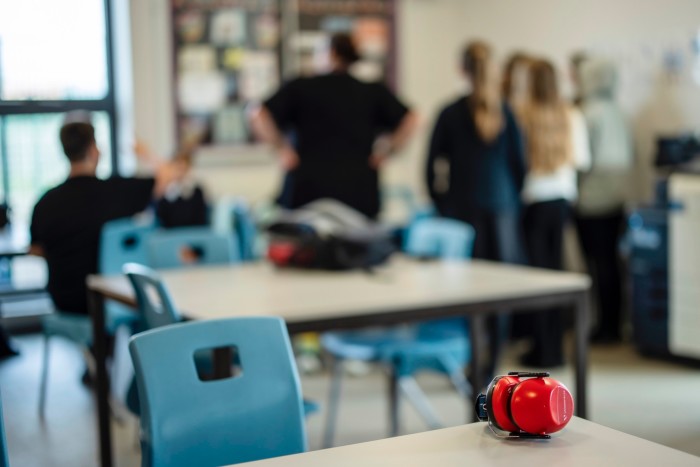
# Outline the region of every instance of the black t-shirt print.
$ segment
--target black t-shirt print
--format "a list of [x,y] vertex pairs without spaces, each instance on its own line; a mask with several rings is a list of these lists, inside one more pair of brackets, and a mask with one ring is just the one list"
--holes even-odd
[[136,179],[118,178],[103,180],[88,176],[73,177],[45,193],[34,208],[30,230],[32,245],[38,245],[43,249],[48,267],[48,290],[57,309],[66,312],[87,314],[87,292],[85,282],[87,275],[97,273],[100,232],[104,224],[111,220],[131,216],[146,209],[152,198],[154,179]]

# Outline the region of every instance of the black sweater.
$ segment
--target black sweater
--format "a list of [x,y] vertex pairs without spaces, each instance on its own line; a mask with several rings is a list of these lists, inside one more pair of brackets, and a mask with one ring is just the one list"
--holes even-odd
[[[426,170],[427,184],[431,198],[440,214],[450,217],[462,218],[475,211],[488,212],[492,213],[517,210],[520,205],[520,193],[526,171],[522,136],[510,109],[504,105],[503,110],[505,119],[503,128],[499,136],[492,142],[487,144],[483,142],[478,134],[468,106],[468,97],[463,96],[442,110],[436,122],[430,143]],[[440,193],[435,190],[435,163],[436,159],[445,159],[450,165],[449,188],[446,193]]]

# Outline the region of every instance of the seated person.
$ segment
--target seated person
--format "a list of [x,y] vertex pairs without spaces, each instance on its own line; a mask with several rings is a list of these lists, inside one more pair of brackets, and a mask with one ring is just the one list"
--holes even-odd
[[60,130],[60,138],[65,154],[70,162],[70,172],[67,180],[44,194],[35,206],[30,227],[31,243],[30,253],[46,257],[48,268],[48,291],[58,311],[82,314],[88,314],[86,276],[98,272],[98,257],[100,233],[103,226],[108,221],[133,215],[146,209],[152,201],[163,195],[169,184],[182,178],[186,169],[180,162],[162,163],[155,167],[155,178],[114,178],[103,180],[96,178],[96,171],[100,156],[92,124],[83,122],[66,123]]
[[[165,228],[171,228],[193,226],[204,226],[209,224],[208,207],[204,191],[194,178],[189,175],[193,162],[193,154],[198,146],[201,139],[197,138],[191,142],[184,144],[172,160],[181,163],[187,170],[187,175],[181,179],[169,185],[162,197],[156,203],[156,216],[161,226]],[[138,142],[135,147],[135,152],[143,159],[155,162],[162,159],[153,154],[145,144]]]

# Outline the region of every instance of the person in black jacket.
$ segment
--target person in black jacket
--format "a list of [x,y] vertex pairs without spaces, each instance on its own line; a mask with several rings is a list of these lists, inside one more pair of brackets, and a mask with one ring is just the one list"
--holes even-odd
[[286,173],[278,204],[291,210],[321,198],[334,198],[371,218],[375,218],[380,210],[379,177],[377,172],[389,156],[401,148],[413,133],[416,117],[384,84],[360,82],[349,73],[350,66],[360,58],[351,37],[346,34],[336,34],[331,41],[330,51],[331,73],[309,78],[298,78],[287,83],[252,114],[252,127],[259,139],[274,146]]
[[[523,251],[519,226],[520,206],[520,193],[526,172],[523,144],[521,133],[509,108],[501,101],[496,80],[491,71],[490,49],[485,43],[475,42],[466,47],[463,57],[463,69],[470,80],[472,87],[471,95],[460,97],[441,111],[434,127],[427,157],[426,176],[427,187],[434,204],[440,215],[469,223],[477,230],[473,255],[478,258],[513,263],[523,262]],[[449,164],[449,182],[447,189],[441,190],[437,182],[436,164],[439,160]]]
[[[524,259],[520,222],[520,193],[526,172],[522,137],[511,110],[502,102],[498,82],[494,74],[490,47],[482,42],[473,42],[466,47],[462,59],[462,67],[471,84],[472,91],[469,95],[460,97],[441,111],[435,125],[430,142],[426,168],[426,183],[433,202],[440,215],[466,222],[474,227],[476,234],[473,253],[476,258],[513,263],[523,263]],[[502,343],[508,332],[509,321],[505,315],[488,321],[491,359],[487,369],[486,381],[492,377],[502,347]],[[448,187],[441,187],[436,169],[438,162],[447,163],[449,167]]]

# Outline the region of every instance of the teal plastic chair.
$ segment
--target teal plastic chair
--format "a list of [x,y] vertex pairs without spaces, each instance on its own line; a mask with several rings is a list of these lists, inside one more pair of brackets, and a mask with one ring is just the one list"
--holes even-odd
[[148,264],[157,269],[164,269],[206,264],[210,265],[219,264],[227,264],[239,260],[240,256],[235,250],[233,241],[230,236],[218,233],[207,227],[186,227],[166,230],[159,230],[151,235],[148,242],[149,259]]
[[[135,335],[130,342],[130,351],[135,366],[139,395],[142,405],[142,463],[143,467],[214,466],[227,465],[304,452],[307,448],[299,378],[285,324],[280,318],[262,317],[188,322],[159,328]],[[196,350],[236,347],[241,371],[234,377],[212,381],[200,381],[193,361]]]
[[179,323],[182,319],[179,313],[178,313],[168,292],[162,281],[155,271],[150,268],[140,264],[134,263],[129,263],[123,266],[122,270],[132,285],[137,303],[137,307],[145,330],[148,330],[172,324]]
[[[123,271],[131,283],[133,288],[142,322],[143,330],[148,330],[181,322],[182,318],[177,310],[167,289],[156,271],[140,264],[130,263],[123,266]],[[139,414],[140,410],[138,398],[133,385],[129,389],[126,397],[127,407],[135,414]],[[197,355],[198,366],[208,372],[213,368],[208,354],[202,353]],[[318,404],[305,399],[303,403],[305,416],[311,415],[319,410]]]
[[420,204],[417,199],[415,192],[410,187],[402,185],[385,186],[381,192],[383,206],[392,203],[397,203],[405,213],[407,221],[403,221],[398,225],[392,226],[393,236],[399,244],[404,245],[411,225],[420,219],[436,217],[436,212],[433,206]]
[[[161,279],[155,271],[143,265],[135,263],[127,263],[122,269],[132,286],[137,304],[137,308],[141,321],[140,325],[141,331],[153,329],[181,322],[182,318],[174,306],[172,299]],[[133,379],[127,390],[125,397],[125,405],[134,415],[140,415],[141,411],[140,402],[138,397],[135,379]]]
[[[382,364],[388,369],[390,393],[390,436],[396,436],[399,431],[399,396],[404,394],[431,428],[442,427],[427,398],[418,385],[413,375],[419,371],[430,370],[446,374],[459,392],[465,397],[470,397],[471,389],[464,374],[464,368],[470,357],[469,333],[467,321],[462,318],[430,321],[415,325],[383,329],[324,333],[321,337],[321,346],[331,357],[331,369],[332,377],[323,447],[332,447],[340,396],[344,360],[358,360]],[[418,257],[437,257],[444,260],[469,258],[473,247],[474,229],[467,224],[449,219],[423,218],[414,222],[409,229],[405,247],[407,254]]]
[[240,254],[240,260],[245,262],[252,261],[259,259],[256,243],[258,236],[258,229],[252,212],[248,203],[240,199],[223,198],[216,205],[212,218],[212,226],[215,231],[231,236]]
[[[155,228],[152,220],[136,218],[124,218],[106,222],[101,230],[98,263],[99,272],[103,274],[120,274],[123,263],[131,262],[147,262],[147,240]],[[71,313],[70,310],[58,310],[42,318],[42,327],[44,339],[44,345],[39,404],[39,415],[43,419],[45,411],[50,355],[50,338],[57,336],[62,337],[83,348],[86,358],[91,358],[87,349],[92,345],[92,325],[89,315]],[[105,305],[105,328],[108,335],[114,336],[120,327],[125,326],[132,328],[138,321],[138,315],[128,308],[119,304],[108,301]]]
[[1,396],[0,398],[0,467],[9,467],[9,460],[7,444],[4,425],[4,420]]

